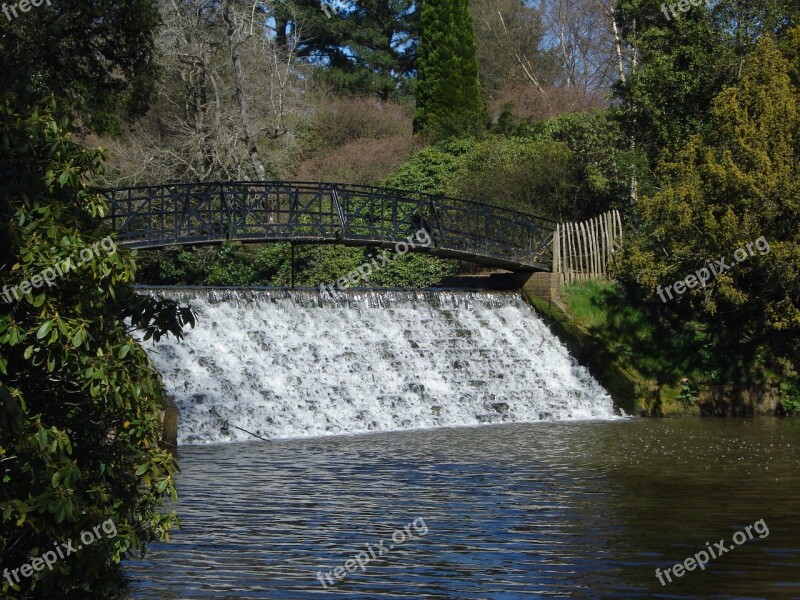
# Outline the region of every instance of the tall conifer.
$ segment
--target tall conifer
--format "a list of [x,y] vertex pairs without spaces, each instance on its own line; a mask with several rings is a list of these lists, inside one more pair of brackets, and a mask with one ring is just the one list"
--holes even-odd
[[416,93],[415,130],[439,138],[477,132],[483,126],[485,119],[485,105],[479,88],[475,41],[468,0],[420,0],[420,39],[418,52]]

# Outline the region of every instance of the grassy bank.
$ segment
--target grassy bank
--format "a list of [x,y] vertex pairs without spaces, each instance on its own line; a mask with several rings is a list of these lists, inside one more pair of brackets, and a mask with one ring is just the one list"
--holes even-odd
[[[531,297],[532,304],[544,316],[581,363],[586,365],[611,393],[620,407],[630,414],[651,415],[747,414],[751,410],[770,413],[777,399],[780,377],[765,367],[764,357],[757,353],[752,356],[741,355],[729,347],[721,347],[715,334],[696,323],[673,320],[650,305],[634,306],[616,283],[591,281],[565,285],[558,304]],[[790,398],[784,393],[783,404],[790,404]]]

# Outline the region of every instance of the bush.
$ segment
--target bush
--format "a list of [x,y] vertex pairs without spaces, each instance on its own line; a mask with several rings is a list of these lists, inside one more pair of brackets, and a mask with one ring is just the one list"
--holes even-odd
[[451,182],[449,188],[452,195],[487,204],[497,205],[559,220],[570,220],[580,213],[580,204],[583,199],[579,182],[577,164],[573,155],[563,143],[533,141],[520,138],[495,137],[489,138],[477,145],[474,152],[461,164],[458,172]]
[[363,98],[351,97],[330,100],[319,105],[309,124],[308,130],[304,135],[304,146],[308,154],[322,153],[322,151],[338,148],[356,140],[390,138],[399,136],[410,138],[412,133],[412,119],[407,109],[400,105],[392,102],[383,102],[373,98]]
[[782,408],[785,412],[793,414],[800,413],[800,384],[795,382],[783,381],[780,386],[781,397],[780,404]]
[[[115,596],[120,577],[118,563],[125,554],[145,548],[147,541],[164,539],[177,520],[174,514],[159,512],[165,496],[176,498],[173,477],[177,463],[159,447],[160,427],[155,414],[165,394],[159,376],[147,355],[131,335],[131,328],[145,329],[145,339],[170,332],[180,337],[182,324],[195,322],[191,310],[135,296],[130,287],[137,269],[132,254],[106,244],[100,218],[108,209],[101,197],[86,193],[86,179],[100,169],[102,153],[83,149],[71,141],[72,132],[66,119],[57,118],[54,105],[42,106],[37,110],[18,110],[7,99],[0,102],[0,127],[5,135],[0,151],[0,174],[5,182],[0,190],[0,284],[12,287],[35,281],[39,275],[71,258],[82,265],[56,279],[50,288],[41,284],[13,303],[0,304],[0,526],[0,553],[4,567],[12,570],[53,549],[55,543],[81,539],[80,534],[110,520],[118,535],[101,539],[32,576],[0,580],[5,598],[13,588],[19,597],[99,598]],[[103,238],[103,251],[85,252]]]
[[368,185],[375,184],[383,179],[407,160],[413,151],[414,141],[410,135],[397,135],[380,139],[359,139],[351,141],[325,155],[305,161],[299,167],[296,173],[296,178],[305,181],[329,181]]
[[434,194],[444,194],[450,191],[452,182],[462,168],[468,158],[476,152],[477,142],[472,139],[460,139],[445,142],[425,148],[415,154],[394,173],[385,179],[384,183],[389,187],[400,189],[422,191]]
[[583,198],[580,172],[575,157],[565,144],[517,137],[490,136],[480,141],[469,139],[453,140],[425,148],[416,154],[396,172],[384,180],[388,186],[403,189],[418,190],[436,194],[440,193],[559,219],[570,220],[579,215]]

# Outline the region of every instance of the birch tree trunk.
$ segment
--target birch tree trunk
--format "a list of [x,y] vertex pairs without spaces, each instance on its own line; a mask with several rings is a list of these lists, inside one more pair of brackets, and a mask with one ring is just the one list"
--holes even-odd
[[223,19],[227,25],[227,37],[231,61],[233,65],[235,93],[242,123],[241,138],[250,159],[258,180],[262,181],[266,179],[266,171],[256,145],[256,138],[257,134],[249,114],[247,100],[244,89],[244,75],[238,48],[249,39],[252,34],[244,34],[243,25],[238,23],[229,1],[223,3]]

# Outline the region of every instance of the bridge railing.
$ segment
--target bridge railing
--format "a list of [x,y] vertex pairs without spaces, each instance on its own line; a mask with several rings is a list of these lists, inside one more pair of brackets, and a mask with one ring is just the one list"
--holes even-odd
[[332,183],[284,182],[216,182],[176,184],[98,190],[111,206],[108,218],[120,241],[131,247],[141,248],[231,240],[252,241],[286,241],[326,243],[346,242],[388,246],[403,240],[423,229],[430,235],[435,248],[440,254],[471,255],[548,269],[552,263],[552,240],[556,222],[512,210],[444,196],[386,188]]

